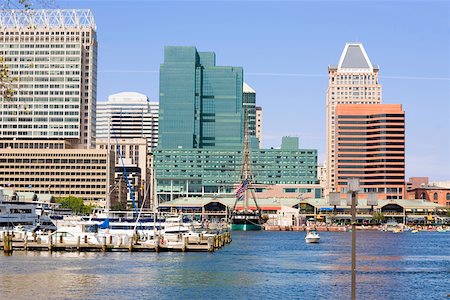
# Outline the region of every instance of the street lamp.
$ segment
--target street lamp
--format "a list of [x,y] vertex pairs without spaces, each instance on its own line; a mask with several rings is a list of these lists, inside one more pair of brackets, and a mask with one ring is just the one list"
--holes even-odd
[[352,292],[351,290],[352,295],[351,299],[354,300],[356,299],[356,215],[357,195],[360,189],[360,183],[359,178],[348,178],[348,191],[351,195],[351,214],[352,236],[352,259],[351,276]]

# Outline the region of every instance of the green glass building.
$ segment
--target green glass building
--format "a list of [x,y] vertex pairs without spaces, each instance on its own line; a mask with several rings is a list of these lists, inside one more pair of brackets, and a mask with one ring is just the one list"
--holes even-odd
[[165,48],[164,62],[160,67],[160,99],[159,122],[159,149],[188,149],[205,148],[238,149],[242,147],[244,130],[243,97],[243,69],[239,67],[216,66],[214,52],[197,52],[196,47],[176,47],[170,46]]
[[160,67],[159,141],[153,157],[155,173],[155,195],[160,202],[171,200],[181,196],[198,196],[224,194],[233,195],[234,187],[238,182],[242,166],[245,131],[245,119],[247,114],[249,132],[250,160],[254,177],[253,182],[263,184],[314,184],[317,180],[317,150],[309,149],[298,149],[298,138],[284,140],[281,149],[258,149],[259,144],[255,135],[256,111],[256,92],[243,82],[243,71],[242,67],[216,66],[214,52],[198,52],[195,47],[171,47],[165,47],[164,63]]
[[[242,150],[237,151],[212,149],[156,149],[154,153],[154,161],[156,176],[156,194],[161,202],[171,200],[181,196],[190,197],[225,194],[232,197],[236,185],[239,181],[239,176],[241,172],[243,156]],[[254,183],[259,184],[315,184],[317,180],[317,149],[298,149],[296,150],[274,149],[254,149],[250,151],[250,160]]]

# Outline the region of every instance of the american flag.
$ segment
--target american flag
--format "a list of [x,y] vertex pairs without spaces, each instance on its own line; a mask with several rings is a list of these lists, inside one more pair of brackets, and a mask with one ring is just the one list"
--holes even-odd
[[235,193],[237,199],[238,197],[239,201],[243,196],[244,193],[248,186],[249,181],[248,180],[247,178],[243,180],[243,181],[236,190]]

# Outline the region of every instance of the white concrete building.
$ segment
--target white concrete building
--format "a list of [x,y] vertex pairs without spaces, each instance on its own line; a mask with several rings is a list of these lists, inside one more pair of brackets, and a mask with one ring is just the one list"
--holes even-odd
[[92,148],[95,144],[95,122],[97,63],[96,25],[91,10],[74,10],[3,10],[0,19],[0,57],[4,57],[4,63],[8,69],[11,77],[18,80],[10,85],[15,92],[13,97],[5,99],[0,95],[0,139],[70,139],[73,145],[82,148]]
[[97,102],[97,138],[108,138],[108,123],[111,127],[110,138],[114,138],[114,134],[119,139],[147,138],[148,152],[149,152],[158,145],[158,122],[159,102],[150,102],[147,96],[136,92],[123,92],[108,96],[108,101]]

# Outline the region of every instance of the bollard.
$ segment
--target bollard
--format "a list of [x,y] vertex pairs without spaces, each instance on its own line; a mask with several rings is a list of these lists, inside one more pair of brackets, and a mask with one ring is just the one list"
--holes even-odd
[[84,238],[84,244],[87,244],[88,242],[87,235],[85,235]]
[[77,250],[79,253],[81,246],[81,244],[80,246],[81,242],[81,237],[79,236],[77,236]]
[[62,244],[63,244],[63,237],[61,234],[59,237],[59,243]]
[[111,234],[109,237],[109,244],[112,244],[113,242],[113,237]]

